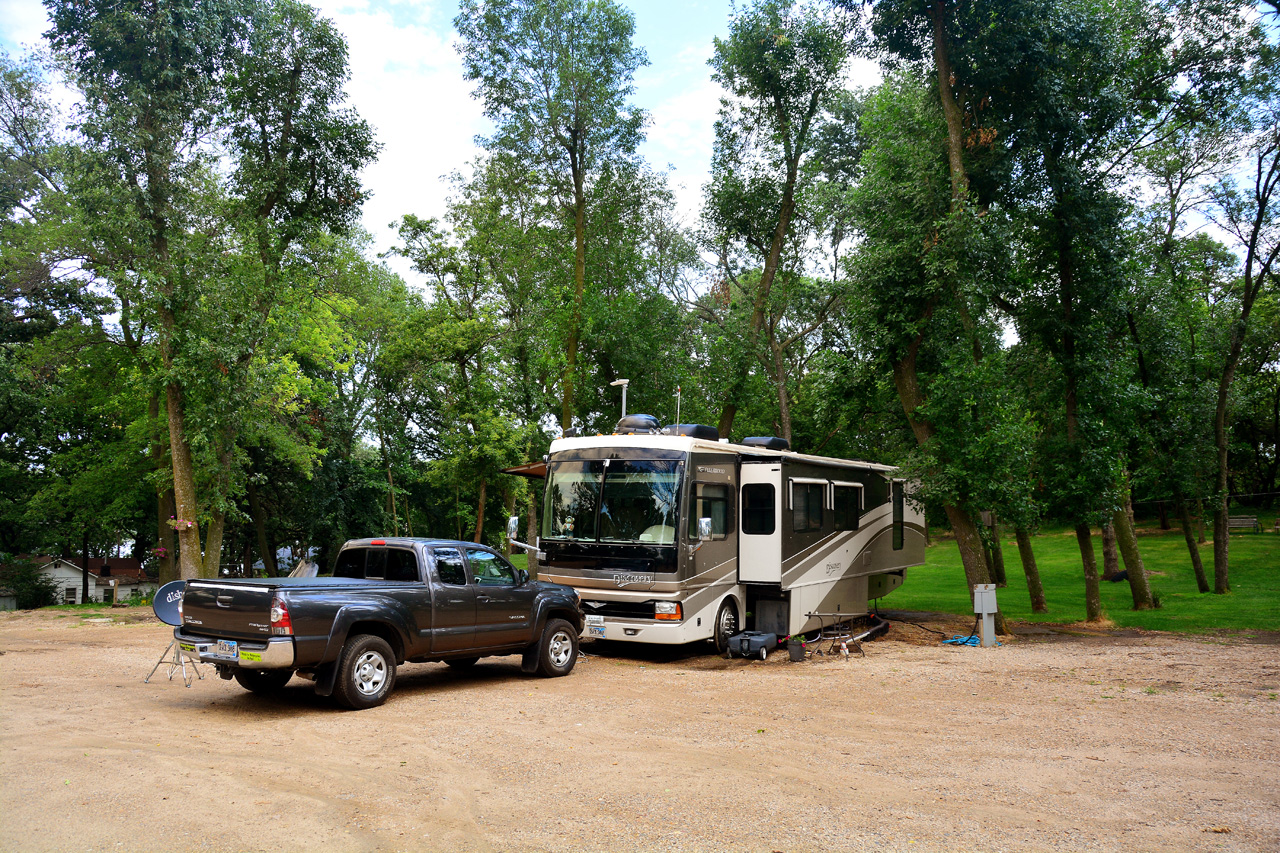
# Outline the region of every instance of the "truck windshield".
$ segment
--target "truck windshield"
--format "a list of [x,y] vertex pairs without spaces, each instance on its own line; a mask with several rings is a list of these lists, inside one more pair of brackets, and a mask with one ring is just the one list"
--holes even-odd
[[542,538],[615,543],[674,544],[682,463],[676,461],[614,460],[552,463],[549,469]]

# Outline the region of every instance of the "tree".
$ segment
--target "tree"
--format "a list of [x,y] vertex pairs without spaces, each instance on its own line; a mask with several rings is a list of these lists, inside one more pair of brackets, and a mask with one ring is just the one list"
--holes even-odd
[[563,347],[564,363],[561,384],[561,427],[570,428],[576,409],[575,394],[587,282],[588,202],[589,184],[606,163],[631,159],[642,137],[644,112],[628,104],[634,71],[647,62],[644,52],[631,44],[635,21],[630,13],[609,0],[463,0],[454,23],[462,39],[459,45],[467,80],[479,82],[475,94],[484,104],[484,114],[497,124],[495,135],[483,144],[492,153],[501,152],[521,163],[527,178],[537,181],[573,225],[573,285]]
[[[287,0],[251,7],[235,2],[148,4],[73,3],[49,0],[52,45],[68,62],[86,99],[82,131],[91,142],[92,166],[80,177],[75,193],[90,215],[94,250],[85,268],[110,283],[122,308],[126,344],[154,362],[144,361],[164,402],[183,578],[217,572],[225,515],[238,488],[237,441],[259,382],[285,379],[290,367],[262,357],[280,306],[300,307],[306,286],[305,264],[289,250],[325,231],[347,228],[361,199],[355,176],[375,151],[368,127],[342,105],[346,51],[338,34],[307,7]],[[222,183],[210,144],[224,134],[231,157],[231,181]],[[204,512],[210,520],[202,559],[199,521]]]
[[[824,111],[836,106],[856,32],[857,17],[809,3],[797,4],[784,0],[760,0],[731,19],[729,38],[715,40],[712,77],[726,89],[717,123],[711,180],[706,187],[704,216],[709,242],[720,258],[721,274],[737,292],[726,301],[741,300],[746,313],[745,335],[718,424],[721,436],[729,436],[746,387],[745,380],[760,334],[768,332],[768,351],[761,360],[773,377],[782,435],[790,440],[791,424],[785,360],[788,350],[824,322],[837,297],[835,292],[820,300],[810,321],[785,323],[788,295],[773,292],[789,253],[793,258],[807,235],[795,233],[802,178],[812,178],[803,167],[816,142],[817,128]],[[742,277],[736,271],[739,262],[761,269],[758,276]],[[802,283],[793,262],[792,275],[782,275],[783,284]]]

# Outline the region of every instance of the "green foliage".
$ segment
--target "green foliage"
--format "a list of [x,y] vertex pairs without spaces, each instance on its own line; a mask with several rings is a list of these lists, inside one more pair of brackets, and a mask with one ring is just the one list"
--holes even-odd
[[0,586],[12,590],[16,599],[16,607],[21,610],[31,610],[55,604],[59,599],[60,590],[54,579],[40,571],[39,567],[32,561],[7,558],[0,561]]

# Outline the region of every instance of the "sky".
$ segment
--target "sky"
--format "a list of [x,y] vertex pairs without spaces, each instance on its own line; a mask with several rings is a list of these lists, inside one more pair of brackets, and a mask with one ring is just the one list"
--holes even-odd
[[[389,248],[395,236],[389,226],[405,214],[442,217],[449,192],[444,178],[472,162],[479,150],[474,139],[489,129],[462,71],[452,21],[457,11],[457,0],[313,0],[313,4],[338,27],[348,41],[351,78],[348,86],[349,100],[373,127],[383,147],[378,161],[366,169],[364,180],[372,195],[365,205],[363,221],[379,252]],[[635,43],[646,50],[651,64],[637,71],[633,102],[649,113],[651,121],[641,153],[654,168],[669,169],[682,220],[691,225],[697,218],[702,186],[708,174],[720,88],[709,78],[714,36],[725,36],[732,7],[730,0],[620,0],[636,17]],[[0,46],[16,57],[24,46],[41,46],[48,19],[39,0],[0,0]],[[852,82],[863,86],[875,82],[875,68],[868,63],[855,67]],[[389,262],[398,272],[411,278],[407,265],[400,258]]]

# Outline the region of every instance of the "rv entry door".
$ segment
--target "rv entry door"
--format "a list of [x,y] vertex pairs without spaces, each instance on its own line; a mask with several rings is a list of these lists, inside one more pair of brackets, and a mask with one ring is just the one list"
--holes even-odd
[[781,463],[745,463],[741,465],[740,490],[739,582],[780,583],[782,568],[781,525],[783,500]]

